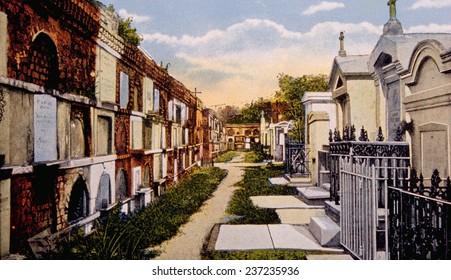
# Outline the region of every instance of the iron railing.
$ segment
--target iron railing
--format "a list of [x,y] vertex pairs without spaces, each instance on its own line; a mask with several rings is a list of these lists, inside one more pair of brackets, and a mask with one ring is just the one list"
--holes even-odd
[[434,260],[438,259],[447,260],[451,259],[451,181],[449,177],[442,182],[437,170],[434,171],[429,184],[425,186],[425,181],[422,175],[418,177],[416,171],[412,170],[409,178],[403,177],[399,180],[394,180],[394,186],[388,186],[389,236],[390,259],[402,260],[411,259]]
[[330,153],[326,151],[320,151],[322,150],[318,151],[318,186],[322,186],[327,183],[328,184],[330,184]]
[[388,186],[392,186],[399,174],[407,175],[408,171],[408,159],[393,157],[383,157],[375,158],[371,157],[351,156],[341,156],[339,161],[340,171],[339,177],[340,179],[339,184],[341,188],[340,194],[341,198],[341,215],[340,219],[341,231],[341,243],[345,247],[358,258],[367,260],[378,259],[388,259],[389,255],[389,249],[387,221],[387,190]]
[[[330,200],[335,202],[336,205],[340,204],[340,158],[348,156],[353,156],[357,158],[366,158],[370,159],[370,164],[375,164],[377,168],[385,166],[388,167],[386,176],[388,181],[393,180],[392,175],[392,167],[401,167],[406,168],[409,164],[410,158],[409,145],[407,142],[395,141],[388,141],[382,142],[384,139],[380,128],[376,141],[369,141],[366,130],[362,127],[359,139],[356,140],[354,126],[344,128],[342,140],[339,132],[335,130],[333,135],[331,130],[329,133],[330,164],[329,168],[330,172]],[[396,140],[402,140],[402,136],[398,136]],[[378,176],[385,176],[383,173]]]
[[287,174],[301,176],[306,176],[311,175],[308,166],[308,151],[304,143],[296,142],[290,142],[290,137],[286,136],[286,145],[285,154],[286,152],[285,161],[285,173]]

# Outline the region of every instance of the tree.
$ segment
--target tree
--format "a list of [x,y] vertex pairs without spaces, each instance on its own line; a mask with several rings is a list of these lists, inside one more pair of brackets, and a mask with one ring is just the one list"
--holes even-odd
[[260,113],[262,109],[262,105],[263,105],[261,101],[253,101],[249,104],[245,104],[247,105],[245,107],[241,109],[241,115],[243,120],[247,123],[256,123],[260,122]]
[[261,97],[258,101],[252,101],[251,103],[247,103],[242,109],[241,107],[240,113],[233,118],[229,120],[229,123],[236,124],[255,123],[259,123],[260,121],[261,116],[261,112],[264,111],[266,112],[270,107],[271,101],[262,99]]
[[228,123],[229,121],[233,119],[240,114],[240,110],[238,107],[229,105],[225,105],[227,106],[221,107],[217,110],[217,114],[220,120],[224,122],[224,123]]
[[316,92],[322,92],[328,90],[327,75],[306,75],[299,77],[294,77],[282,73],[278,75],[279,83],[279,90],[275,93],[276,100],[287,102],[288,108],[285,114],[288,118],[294,121],[294,129],[290,134],[292,141],[303,141],[304,136],[305,114],[304,106],[301,101],[304,93],[309,91]]

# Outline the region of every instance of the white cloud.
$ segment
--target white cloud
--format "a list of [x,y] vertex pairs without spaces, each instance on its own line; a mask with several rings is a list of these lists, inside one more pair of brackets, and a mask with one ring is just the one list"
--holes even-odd
[[432,24],[424,25],[412,26],[406,30],[406,33],[451,33],[451,25],[445,25],[447,24],[442,25],[431,23]]
[[174,36],[158,33],[144,35],[144,44],[158,45],[174,54],[177,62],[172,64],[171,73],[190,88],[202,88],[202,99],[208,106],[226,97],[229,104],[242,105],[256,99],[259,96],[270,96],[278,89],[277,76],[280,72],[296,76],[307,74],[328,74],[333,59],[339,48],[339,31],[345,31],[345,48],[348,54],[369,54],[382,33],[382,26],[377,26],[367,22],[355,23],[325,22],[317,24],[305,33],[293,31],[274,21],[257,19],[248,19],[220,30],[216,29],[208,32],[201,36],[184,35],[180,36]]
[[120,9],[118,12],[119,16],[120,16],[123,18],[132,18],[134,22],[139,23],[145,22],[149,20],[150,20],[150,18],[149,16],[133,14],[134,13],[130,13],[125,9]]
[[318,4],[309,6],[302,14],[305,15],[310,15],[314,14],[318,12],[325,11],[330,11],[336,9],[342,8],[346,7],[344,3],[336,2],[323,1]]
[[430,8],[441,8],[449,6],[451,6],[451,0],[417,0],[411,7],[411,9]]
[[208,32],[205,35],[198,37],[188,35],[184,35],[179,38],[158,33],[150,34],[146,34],[143,36],[144,40],[157,42],[158,43],[165,43],[174,46],[182,46],[191,47],[200,46],[211,43],[216,43],[220,40],[223,42],[235,41],[236,37],[242,39],[242,34],[246,34],[260,30],[268,34],[269,32],[276,33],[278,37],[286,39],[298,39],[301,37],[301,33],[289,31],[284,26],[269,20],[253,19],[247,19],[242,22],[230,26],[224,30],[215,29]]

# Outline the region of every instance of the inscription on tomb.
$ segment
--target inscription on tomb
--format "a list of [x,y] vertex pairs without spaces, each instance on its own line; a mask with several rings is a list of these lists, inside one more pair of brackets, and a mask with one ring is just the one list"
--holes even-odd
[[57,111],[56,100],[54,97],[47,95],[36,95],[34,98],[34,130],[35,134],[34,141],[34,161],[37,162],[57,160]]

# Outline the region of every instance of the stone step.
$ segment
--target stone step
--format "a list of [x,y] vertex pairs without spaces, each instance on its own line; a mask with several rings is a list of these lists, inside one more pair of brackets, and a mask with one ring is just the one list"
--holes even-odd
[[285,174],[284,176],[287,181],[289,181],[290,184],[311,184],[311,179],[308,175],[304,176],[296,176],[288,174]]
[[288,184],[289,184],[289,182],[286,178],[282,177],[278,177],[274,178],[268,178],[269,181],[272,186],[275,186],[280,185],[284,186]]
[[297,188],[297,195],[304,201],[308,204],[311,205],[324,205],[324,201],[329,199],[330,197],[330,192],[324,188],[322,187],[318,187],[310,186],[308,187],[301,187]]
[[324,183],[320,186],[329,191],[330,191],[330,183]]
[[334,201],[330,201],[328,200],[326,201],[325,202],[325,211],[326,215],[330,217],[335,223],[340,224],[340,217],[341,209],[341,205],[336,205]]
[[311,217],[309,227],[310,231],[317,240],[321,246],[330,247],[336,247],[340,246],[340,228],[333,220],[326,216],[319,216],[315,217]]

